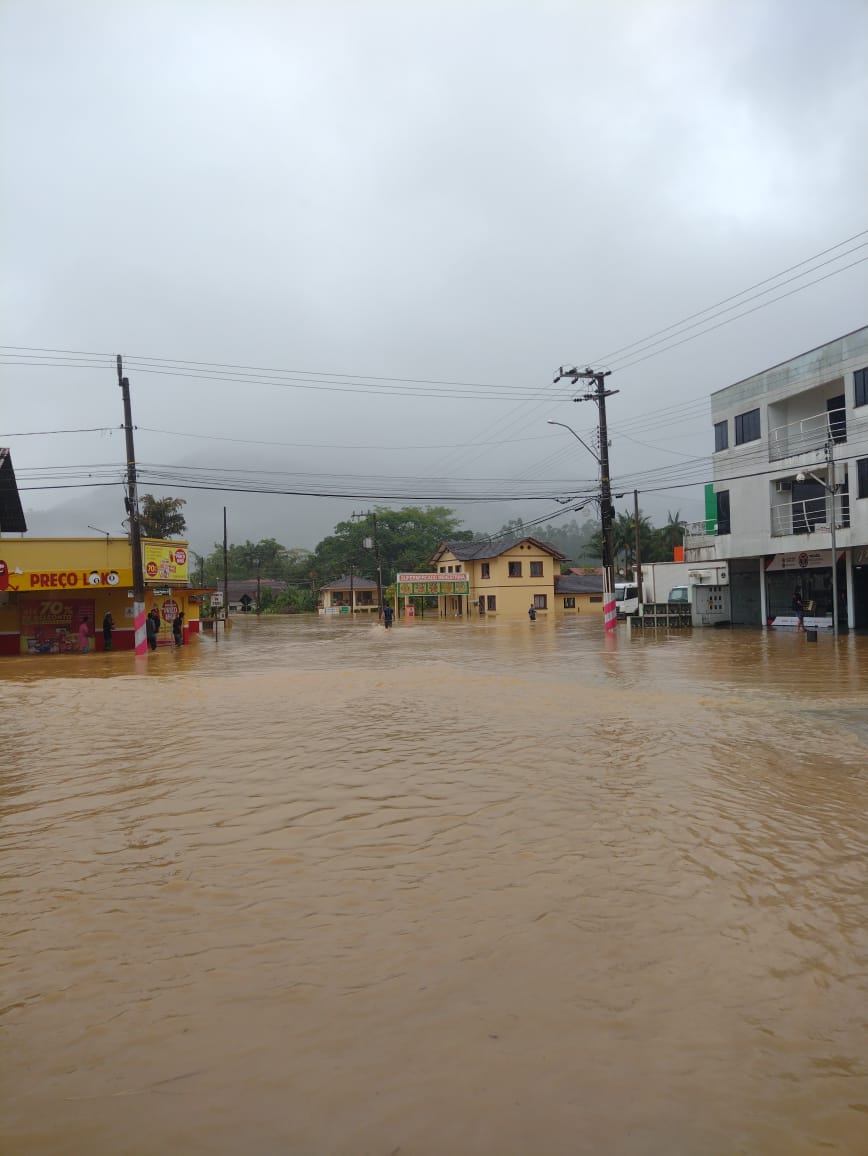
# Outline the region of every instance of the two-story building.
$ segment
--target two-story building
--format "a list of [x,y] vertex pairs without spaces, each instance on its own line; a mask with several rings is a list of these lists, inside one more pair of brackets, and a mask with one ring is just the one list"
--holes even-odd
[[525,615],[532,605],[538,613],[556,609],[555,587],[564,555],[550,545],[529,536],[518,534],[511,537],[470,541],[445,541],[431,558],[434,569],[439,574],[466,574],[469,585],[469,594],[448,596],[442,600],[444,604],[442,612],[448,615],[468,613],[473,609],[479,614]]
[[798,589],[810,616],[831,621],[833,580],[837,583],[840,625],[868,628],[868,330],[867,326],[711,394],[714,437],[713,484],[706,491],[706,521],[690,526],[685,536],[686,561],[696,565],[716,560],[729,562],[731,621],[737,624],[763,624],[790,614],[794,589]]

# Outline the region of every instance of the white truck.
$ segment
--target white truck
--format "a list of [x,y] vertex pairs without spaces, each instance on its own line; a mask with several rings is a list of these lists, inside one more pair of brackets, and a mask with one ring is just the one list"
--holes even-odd
[[[654,562],[642,564],[642,603],[662,603],[670,601],[690,601],[689,594],[685,598],[682,588],[687,588],[688,592],[691,582],[689,574],[691,567],[688,563],[674,562]],[[675,588],[679,588],[679,595],[670,599],[670,594]]]

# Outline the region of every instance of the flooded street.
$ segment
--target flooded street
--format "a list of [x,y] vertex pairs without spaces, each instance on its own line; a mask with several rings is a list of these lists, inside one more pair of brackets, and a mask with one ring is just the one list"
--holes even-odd
[[2,1019],[0,1150],[11,1153],[281,1153],[390,1156],[528,1155],[709,1156],[868,1152],[868,638],[819,639],[814,647],[792,633],[709,631],[604,642],[600,620],[425,621],[385,631],[373,622],[309,618],[237,620],[233,632],[137,661],[128,653],[2,660]]

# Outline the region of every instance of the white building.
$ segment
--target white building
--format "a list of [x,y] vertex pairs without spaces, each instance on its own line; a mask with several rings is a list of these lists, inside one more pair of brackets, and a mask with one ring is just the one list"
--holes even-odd
[[868,628],[868,326],[711,394],[714,431],[713,485],[706,488],[706,522],[691,525],[685,538],[686,561],[698,566],[704,562],[725,561],[730,565],[729,611],[733,624],[761,624],[791,613],[793,590],[798,588],[810,614],[830,620],[832,603],[833,495],[840,625]]

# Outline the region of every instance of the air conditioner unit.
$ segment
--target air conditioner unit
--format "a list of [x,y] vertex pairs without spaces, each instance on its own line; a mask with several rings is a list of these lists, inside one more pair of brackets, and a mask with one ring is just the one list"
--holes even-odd
[[776,492],[780,494],[783,493],[788,493],[792,491],[793,484],[791,480],[778,480],[776,483]]

